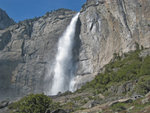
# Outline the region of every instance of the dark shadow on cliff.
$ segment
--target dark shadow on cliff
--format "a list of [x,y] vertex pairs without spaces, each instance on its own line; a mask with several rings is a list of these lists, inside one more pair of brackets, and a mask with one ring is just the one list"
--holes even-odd
[[77,66],[77,64],[79,60],[79,52],[81,45],[80,35],[81,29],[81,22],[79,17],[78,19],[76,27],[76,30],[74,39],[73,52],[73,62],[74,66],[76,66],[75,70],[74,71],[75,76],[76,76]]
[[12,79],[12,75],[13,71],[16,67],[18,65],[18,61],[1,60],[0,61],[0,100],[8,98],[10,99],[14,98],[15,94],[15,90],[12,84],[13,80]]

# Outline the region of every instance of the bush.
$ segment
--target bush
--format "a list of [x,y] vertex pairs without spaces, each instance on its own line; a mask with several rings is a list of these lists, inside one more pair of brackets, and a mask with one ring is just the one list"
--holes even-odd
[[150,75],[150,56],[149,56],[145,58],[142,64],[140,71],[140,75]]
[[47,96],[43,94],[31,94],[27,96],[22,98],[21,100],[10,105],[9,104],[9,109],[15,109],[18,111],[15,113],[45,113],[47,109],[52,110],[56,109],[60,106],[59,105],[58,103],[53,103],[51,98],[50,98]]
[[115,111],[119,112],[125,110],[126,110],[125,103],[115,103],[117,104],[113,104],[111,107],[112,110]]
[[142,76],[139,80],[137,84],[138,84],[136,88],[136,92],[143,95],[149,92],[150,90],[150,76]]
[[75,105],[75,103],[73,102],[68,102],[61,107],[64,109],[68,109],[66,110],[72,111],[74,109]]

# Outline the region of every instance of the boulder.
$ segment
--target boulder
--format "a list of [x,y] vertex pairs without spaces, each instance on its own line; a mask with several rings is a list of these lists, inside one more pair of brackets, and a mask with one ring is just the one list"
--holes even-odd
[[0,109],[7,107],[9,103],[9,101],[5,100],[1,102],[0,103]]

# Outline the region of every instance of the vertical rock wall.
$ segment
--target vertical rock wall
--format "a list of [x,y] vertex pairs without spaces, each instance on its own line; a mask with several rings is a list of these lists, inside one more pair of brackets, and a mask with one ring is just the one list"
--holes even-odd
[[150,48],[150,1],[148,0],[87,0],[86,4],[84,4],[81,10],[80,20],[81,22],[81,34],[80,32],[81,45],[79,57],[79,62],[77,74],[78,75],[77,79],[78,83],[76,84],[82,84],[85,82],[89,81],[94,78],[95,75],[100,72],[100,69],[112,59],[114,53],[118,53],[121,54],[136,49],[136,43],[138,43],[140,47],[142,46],[145,48]]

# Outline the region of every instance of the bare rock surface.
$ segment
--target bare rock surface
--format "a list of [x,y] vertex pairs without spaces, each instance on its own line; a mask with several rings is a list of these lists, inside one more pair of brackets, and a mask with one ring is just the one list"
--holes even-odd
[[13,19],[10,18],[5,11],[0,8],[0,29],[4,29],[10,26],[11,25],[15,24],[15,21],[14,23]]

